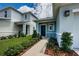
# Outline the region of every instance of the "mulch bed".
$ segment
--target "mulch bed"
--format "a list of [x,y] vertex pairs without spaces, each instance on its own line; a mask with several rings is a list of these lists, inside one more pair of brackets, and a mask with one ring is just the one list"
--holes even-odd
[[62,51],[54,51],[56,50],[46,48],[45,53],[46,54],[53,56],[79,56],[77,53],[72,50],[68,52]]

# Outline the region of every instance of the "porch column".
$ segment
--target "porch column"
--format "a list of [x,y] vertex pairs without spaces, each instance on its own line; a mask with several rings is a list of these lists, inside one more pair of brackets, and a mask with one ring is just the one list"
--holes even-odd
[[26,34],[26,24],[23,24],[23,33]]
[[39,32],[39,23],[36,23],[36,30],[38,34]]

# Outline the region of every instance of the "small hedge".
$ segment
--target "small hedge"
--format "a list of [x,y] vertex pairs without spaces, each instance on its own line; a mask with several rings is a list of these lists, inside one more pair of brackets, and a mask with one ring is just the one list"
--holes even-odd
[[61,44],[61,49],[65,51],[67,51],[71,50],[72,40],[73,37],[72,37],[70,32],[63,32],[62,34],[61,41],[62,39]]
[[35,38],[42,39],[42,37],[38,32],[37,34],[36,30],[34,30],[32,36],[32,38]]
[[3,40],[7,38],[3,36],[1,38],[0,36],[0,40]]
[[9,35],[8,38],[9,39],[13,38],[13,36],[11,35]]
[[24,46],[19,45],[14,47],[10,47],[5,51],[4,55],[11,56],[13,56],[18,55],[21,51],[22,53],[23,47]]
[[32,38],[36,38],[37,37],[37,33],[36,30],[33,30]]
[[13,35],[14,38],[18,37],[17,36],[17,34]]
[[29,43],[31,42],[26,41],[28,42],[24,42],[20,44],[24,47],[24,49],[28,48],[30,44]]
[[13,35],[5,36],[0,37],[0,40],[9,39],[14,38],[25,37],[26,37],[26,35],[22,33],[17,34]]
[[35,44],[38,40],[39,42],[38,38],[34,38],[29,41],[24,42],[19,45],[12,47],[7,48],[7,50],[5,50],[4,55],[11,56],[15,56],[21,53],[23,50],[28,48]]
[[50,37],[49,41],[48,39],[47,48],[53,49],[51,48],[53,48],[57,45],[58,47],[57,39],[53,37]]

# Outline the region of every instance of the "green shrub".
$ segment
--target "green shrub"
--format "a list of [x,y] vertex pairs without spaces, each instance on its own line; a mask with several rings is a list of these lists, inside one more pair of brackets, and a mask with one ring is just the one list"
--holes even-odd
[[7,38],[3,36],[1,38],[0,36],[0,40],[3,40]]
[[33,44],[37,42],[38,41],[40,40],[37,38],[33,38],[32,40]]
[[4,55],[11,56],[17,55],[16,54],[14,47],[11,47],[7,48],[7,49],[4,53]]
[[20,37],[26,37],[26,35],[22,33],[20,33]]
[[37,38],[34,38],[29,41],[23,42],[21,45],[25,48],[23,49],[28,49],[26,48],[30,47],[38,41]]
[[37,37],[37,33],[36,30],[34,30],[32,36],[32,38],[36,38]]
[[17,35],[16,33],[15,35],[12,36],[16,38],[17,36]]
[[18,33],[18,38],[21,37],[26,37],[26,35],[22,33]]
[[50,48],[55,48],[53,47],[58,46],[57,41],[57,39],[53,37],[50,37],[49,41],[48,39],[47,47]]
[[4,52],[4,55],[11,56],[15,56],[19,54],[21,51],[22,53],[23,47],[20,45],[16,45],[18,46],[10,47]]
[[72,38],[71,33],[67,32],[63,32],[62,34],[61,41],[62,39],[61,44],[61,49],[65,51],[66,51],[70,50],[72,43]]
[[14,47],[15,49],[16,55],[17,55],[21,52],[23,51],[24,47],[22,45],[18,45]]
[[25,49],[29,47],[29,42],[24,42],[21,44],[24,48]]
[[13,36],[11,35],[9,35],[8,38],[9,39],[13,38]]

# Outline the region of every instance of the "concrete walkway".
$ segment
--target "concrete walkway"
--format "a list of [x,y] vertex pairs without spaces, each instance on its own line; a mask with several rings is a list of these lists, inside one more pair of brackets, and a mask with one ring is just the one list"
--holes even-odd
[[79,49],[73,49],[78,55],[79,55]]
[[22,55],[23,56],[48,56],[44,54],[44,53],[46,46],[47,41],[48,43],[47,39],[42,39],[42,40],[35,44],[35,45]]

